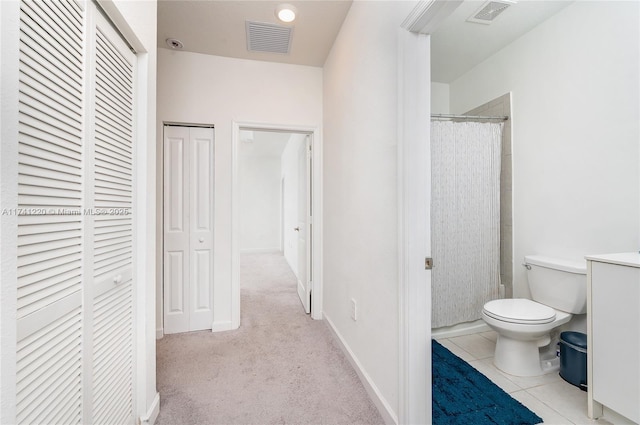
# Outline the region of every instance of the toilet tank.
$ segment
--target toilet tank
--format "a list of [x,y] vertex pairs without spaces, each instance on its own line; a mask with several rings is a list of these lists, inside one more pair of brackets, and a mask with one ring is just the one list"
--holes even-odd
[[533,300],[556,309],[573,314],[586,314],[586,294],[587,290],[586,267],[586,261],[573,261],[533,255],[525,257],[525,265],[527,269],[527,276],[530,289]]

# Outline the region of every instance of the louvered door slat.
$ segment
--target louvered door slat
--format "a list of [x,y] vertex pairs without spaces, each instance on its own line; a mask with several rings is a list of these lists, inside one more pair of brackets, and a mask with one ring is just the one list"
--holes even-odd
[[[23,416],[26,418],[31,418],[28,422],[37,424],[44,423],[50,423],[50,418],[57,413],[63,413],[59,405],[65,405],[69,398],[75,398],[78,391],[72,387],[77,377],[69,376],[69,371],[74,369],[74,365],[69,365],[68,367],[60,369],[50,375],[51,382],[55,382],[55,386],[47,386],[46,382],[41,385],[43,390],[34,395],[33,399],[29,405],[29,409],[23,412],[18,416]],[[54,393],[58,393],[54,402],[50,397]],[[69,353],[60,353],[62,359],[62,355],[68,355],[72,353],[71,349]],[[39,403],[38,400],[45,400]]]
[[23,1],[21,9],[21,18],[33,39],[39,38],[40,44],[51,54],[55,56],[62,62],[66,62],[70,71],[75,72],[77,81],[82,78],[82,67],[78,60],[82,55],[81,40],[81,31],[78,31],[66,25],[63,21],[54,22],[50,17],[46,10],[46,2]]
[[80,177],[80,172],[78,169],[68,165],[50,162],[42,158],[23,154],[19,154],[20,168],[20,174],[45,177],[52,176],[49,178],[56,180],[71,181],[79,186],[80,186],[75,180]]
[[[68,223],[75,222],[77,226],[81,219],[78,215],[71,215],[73,214],[66,215],[44,214],[31,214],[18,215],[19,235],[24,235],[42,233],[42,228],[36,226],[41,225],[54,225],[59,226],[53,231],[61,231],[67,229],[75,229],[76,227],[66,227]],[[55,221],[52,220],[55,215]]]
[[130,73],[130,67],[114,64],[114,55],[110,55],[103,47],[107,42],[99,33],[98,37],[97,60],[99,67],[97,71],[102,78],[101,79],[105,86],[117,90],[118,97],[112,101],[124,105],[123,112],[130,108],[126,106],[132,104],[132,93],[127,91],[127,87],[131,85],[132,79],[126,74]]
[[20,48],[21,56],[21,65],[27,72],[27,76],[21,76],[21,78],[26,79],[30,77],[36,80],[45,79],[39,82],[51,90],[56,91],[59,95],[64,97],[72,102],[82,103],[82,92],[77,89],[74,85],[69,83],[69,76],[64,74],[63,72],[55,68],[48,68],[49,63],[41,56],[31,46],[21,42]]
[[60,232],[55,234],[35,234],[22,236],[18,239],[20,239],[20,243],[18,247],[19,251],[23,247],[32,251],[39,251],[39,247],[38,244],[47,244],[52,241],[75,238],[80,242],[81,233],[81,229],[77,229],[73,231],[64,232]]
[[104,252],[110,251],[112,246],[117,245],[121,246],[131,245],[132,238],[130,232],[125,232],[122,236],[116,237],[112,235],[108,238],[102,241],[96,241],[94,252],[95,255],[98,255]]
[[24,135],[26,144],[28,144],[30,140],[36,139],[37,141],[31,142],[31,145],[38,147],[52,138],[55,138],[61,149],[66,149],[70,151],[79,152],[81,149],[80,142],[75,134],[68,135],[69,133],[46,124],[31,117],[25,114],[19,124],[19,133]]
[[27,194],[18,196],[18,202],[22,207],[43,208],[50,207],[65,210],[65,207],[71,210],[79,208],[81,206],[78,198],[63,197],[43,196],[31,196]]
[[127,163],[117,161],[117,160],[101,152],[100,153],[100,149],[97,149],[96,154],[96,168],[101,171],[106,173],[109,172],[114,172],[127,177],[127,178],[131,178],[131,170]]
[[[54,327],[50,326],[46,332],[39,333],[37,332],[31,337],[30,342],[24,344],[21,349],[23,354],[24,361],[21,368],[17,370],[17,379],[22,380],[28,375],[32,373],[37,368],[41,366],[44,358],[50,356],[53,352],[47,349],[48,340],[41,337],[45,335],[49,338],[56,339],[73,343],[75,340],[67,338],[72,335],[77,325],[76,321],[66,320],[76,313],[72,313],[62,318],[61,322]],[[41,355],[44,351],[45,355]]]
[[52,81],[60,82],[66,78],[75,81],[82,78],[80,69],[74,64],[74,58],[61,52],[56,48],[55,43],[59,41],[48,37],[47,33],[37,26],[27,14],[21,12],[21,21],[22,25],[21,30],[25,35],[22,53],[33,59],[42,58],[39,60],[48,71],[43,73],[44,75],[51,76]]
[[[95,308],[95,323],[94,346],[99,353],[94,358],[94,418],[97,423],[105,423],[110,416],[129,416],[131,408],[131,378],[133,358],[130,347],[121,341],[130,341],[132,337],[132,331],[130,323],[132,311],[130,282],[125,282],[120,286],[107,292],[96,299]],[[120,322],[118,327],[118,317]]]
[[[28,277],[33,277],[32,281],[18,289],[18,305],[24,305],[24,309],[27,309],[28,305],[38,302],[40,306],[41,304],[47,305],[47,300],[38,298],[47,295],[43,292],[48,291],[56,292],[56,288],[67,288],[72,282],[77,293],[78,287],[81,283],[80,275],[75,269],[78,263],[74,262],[59,266],[51,272],[57,275],[48,276],[44,272],[37,276],[32,275]],[[29,297],[34,294],[38,296],[30,298],[31,302],[28,303],[22,298]],[[27,313],[26,311],[19,311],[19,315],[21,316]],[[42,279],[43,275],[48,278]]]
[[[39,2],[38,7],[32,7],[33,2],[25,1],[23,4],[22,10],[34,19],[38,26],[44,30],[52,38],[56,39],[58,42],[55,47],[59,50],[67,52],[72,57],[78,57],[82,56],[83,47],[81,38],[82,34],[82,29],[75,26],[73,22],[67,19],[66,16],[59,16],[57,8],[52,8],[52,3],[49,1],[43,1]],[[67,44],[63,44],[62,40],[67,40]]]
[[102,132],[98,125],[96,133],[96,139],[100,141],[101,147],[108,150],[127,157],[131,157],[131,151],[130,146],[127,145],[127,138],[118,136],[112,133]]
[[96,188],[96,192],[100,197],[102,202],[108,203],[114,207],[118,206],[125,207],[131,207],[131,194],[124,191],[115,191],[102,188]]
[[[81,126],[71,120],[60,111],[55,111],[51,105],[45,105],[38,100],[25,96],[20,96],[21,113],[24,117],[22,122],[45,130],[49,127],[53,127],[51,131],[52,134],[59,131],[70,134],[73,137],[79,138],[81,131]],[[68,135],[62,139],[70,140]]]
[[68,143],[64,140],[55,139],[56,141],[41,139],[35,139],[28,133],[21,133],[22,139],[19,151],[23,156],[29,156],[41,159],[47,162],[49,170],[55,167],[59,164],[63,166],[72,167],[71,170],[77,173],[80,165],[80,154],[79,150],[72,149],[68,149]]
[[96,253],[95,258],[96,265],[103,261],[110,260],[114,260],[120,257],[129,258],[131,255],[130,246],[129,242],[110,246],[108,251],[106,250],[101,253]]
[[126,115],[126,106],[121,105],[116,103],[108,96],[113,93],[113,88],[109,87],[105,87],[101,82],[97,86],[97,91],[96,102],[102,111],[103,115],[101,118],[106,124],[106,125],[102,122],[98,123],[102,128],[127,139],[131,136],[129,132],[131,124],[128,117]]
[[72,182],[57,180],[53,180],[45,177],[39,176],[35,176],[28,174],[23,174],[18,177],[18,183],[26,186],[49,187],[53,186],[60,189],[73,190],[77,188],[76,184]]
[[[99,362],[99,366],[94,369],[95,377],[97,384],[95,390],[101,390],[110,384],[108,377],[120,362],[126,361],[129,353],[126,347],[116,343],[129,335],[129,326],[126,322],[128,315],[128,309],[122,309],[120,312],[123,316],[120,324],[114,324],[109,334],[109,338],[104,340],[101,344],[95,346],[100,348],[101,355],[95,358]],[[119,372],[126,372],[126,370],[122,370]],[[116,316],[111,318],[117,319]]]
[[113,168],[117,170],[122,173],[129,174],[131,173],[131,166],[130,159],[122,155],[113,154],[113,152],[109,150],[102,146],[96,148],[96,162],[99,162],[102,167]]
[[21,89],[23,93],[31,98],[36,98],[40,96],[43,96],[61,106],[60,107],[65,109],[65,114],[74,120],[81,121],[82,117],[80,116],[74,116],[76,103],[78,99],[73,97],[71,94],[63,90],[56,90],[49,85],[45,84],[41,81],[37,80],[30,76],[24,76],[20,79]]
[[[82,366],[81,351],[81,308],[77,309],[43,327],[41,331],[20,338],[17,347],[18,356],[17,369],[17,398],[18,402],[16,408],[18,423],[43,423],[50,422],[41,416],[38,407],[49,402],[54,408],[50,417],[60,414],[76,418],[76,423],[80,424],[81,382],[81,370]],[[72,403],[63,403],[66,397],[73,399]],[[49,359],[38,364],[33,359]]]
[[22,277],[35,274],[49,270],[59,264],[66,264],[78,261],[76,255],[77,247],[72,246],[65,249],[59,250],[58,251],[57,255],[52,258],[46,259],[39,258],[40,261],[36,262],[29,262],[31,263],[18,268],[18,277]]
[[21,176],[36,176],[55,181],[71,182],[79,185],[81,179],[79,175],[76,174],[77,170],[73,170],[73,173],[65,173],[55,169],[42,168],[37,165],[27,163],[30,162],[38,162],[26,156],[22,158],[20,177]]
[[[101,102],[101,106],[105,107],[124,123],[130,122],[130,118],[127,113],[128,107],[126,106],[131,104],[131,99],[129,99],[124,96],[123,85],[117,80],[117,76],[111,75],[109,70],[105,69],[97,73],[99,78],[96,87],[96,99]],[[100,57],[98,54],[98,63],[102,62]],[[114,94],[120,97],[114,98]]]
[[100,152],[113,158],[119,159],[123,161],[127,161],[131,156],[131,152],[126,150],[122,149],[122,144],[119,145],[115,143],[113,143],[109,140],[101,140],[105,143],[100,144],[99,148],[99,152]]
[[17,265],[20,267],[29,264],[33,261],[34,262],[40,261],[44,259],[51,258],[56,255],[56,250],[63,249],[73,246],[80,246],[81,242],[79,239],[75,240],[72,238],[64,239],[54,240],[33,246],[26,246],[18,247],[18,253],[19,259]]
[[81,43],[74,43],[82,33],[82,27],[76,16],[69,14],[67,8],[61,7],[65,2],[61,2],[48,0],[42,2],[43,6],[47,9],[47,13],[51,18],[51,20],[63,23],[63,25],[58,25],[64,32],[63,38],[68,39],[73,43],[74,49],[80,54],[82,54],[83,46]]
[[[113,101],[131,105],[134,94],[126,88],[132,85],[133,78],[131,72],[131,64],[127,63],[121,59],[121,55],[113,51],[109,46],[109,41],[100,33],[98,33],[97,47],[96,51],[97,55],[96,59],[98,64],[97,73],[103,76],[103,81],[118,91],[118,97]],[[130,108],[126,107],[125,111]]]
[[114,193],[129,194],[130,197],[132,193],[132,187],[129,185],[122,184],[118,182],[112,181],[106,181],[96,180],[96,190],[105,191],[104,193],[111,193],[116,194]]
[[120,128],[119,125],[112,116],[111,118],[109,111],[103,108],[104,112],[100,120],[96,122],[96,138],[100,140],[103,143],[111,144],[111,145],[119,147],[129,154],[131,152],[129,143],[131,135],[127,133],[127,131]]
[[48,2],[58,7],[61,13],[69,17],[70,21],[77,29],[82,30],[83,18],[83,9],[82,4],[75,1],[67,1],[63,2],[54,0],[48,0]]

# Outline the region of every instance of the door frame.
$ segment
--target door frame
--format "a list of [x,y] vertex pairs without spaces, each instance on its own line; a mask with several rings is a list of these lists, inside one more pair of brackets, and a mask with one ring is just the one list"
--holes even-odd
[[240,130],[267,131],[306,134],[311,135],[312,153],[312,174],[311,178],[312,214],[313,219],[311,237],[311,265],[313,272],[311,298],[312,302],[311,317],[316,320],[321,320],[323,316],[322,302],[323,286],[323,271],[322,216],[322,207],[323,203],[322,192],[323,171],[322,160],[322,141],[319,127],[255,122],[233,120],[232,125],[232,171],[231,194],[231,307],[232,329],[240,327],[240,258],[239,235],[239,191],[238,172],[239,160],[238,156],[240,141]]
[[420,0],[398,30],[398,235],[399,327],[399,398],[398,424],[424,424],[432,422],[431,323],[431,270],[425,270],[425,257],[431,257],[430,207],[431,203],[431,183],[430,164],[431,64],[431,51],[430,34],[461,4],[461,0],[440,1],[436,0]]

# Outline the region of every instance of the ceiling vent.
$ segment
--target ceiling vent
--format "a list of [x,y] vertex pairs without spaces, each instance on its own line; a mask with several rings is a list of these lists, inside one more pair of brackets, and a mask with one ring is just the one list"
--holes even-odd
[[485,24],[491,24],[494,19],[510,6],[515,3],[515,1],[507,0],[490,0],[483,4],[467,21],[470,22]]
[[247,49],[250,51],[275,53],[284,54],[288,54],[290,50],[293,28],[288,26],[282,26],[274,24],[246,21],[247,43]]

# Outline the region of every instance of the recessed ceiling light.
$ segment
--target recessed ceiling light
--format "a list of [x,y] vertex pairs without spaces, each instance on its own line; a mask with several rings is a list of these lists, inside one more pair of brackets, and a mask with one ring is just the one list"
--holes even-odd
[[294,21],[296,17],[297,11],[295,7],[289,4],[280,4],[276,9],[276,14],[277,18],[283,22],[288,23]]
[[170,38],[166,39],[166,42],[169,47],[173,49],[180,50],[184,47],[182,42],[177,39],[173,38]]

